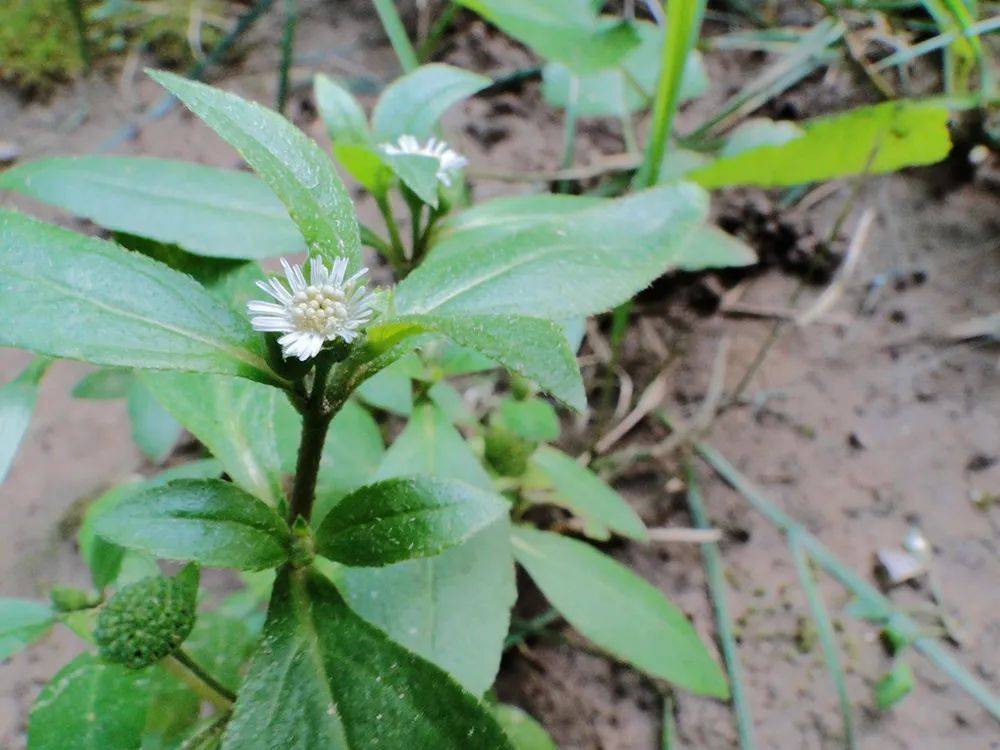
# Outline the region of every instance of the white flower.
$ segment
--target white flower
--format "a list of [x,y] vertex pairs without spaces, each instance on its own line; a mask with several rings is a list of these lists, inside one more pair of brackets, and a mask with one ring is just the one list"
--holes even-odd
[[345,280],[348,261],[344,258],[337,258],[329,271],[321,260],[314,257],[309,260],[310,275],[307,282],[299,265],[290,265],[284,258],[280,259],[291,291],[277,278],[257,282],[258,286],[278,302],[252,301],[247,304],[253,330],[265,332],[278,332],[284,334],[278,339],[284,358],[295,357],[304,361],[316,356],[326,342],[338,339],[350,343],[360,335],[361,329],[373,318],[373,295],[367,293],[361,279],[368,271],[364,268]]
[[436,158],[440,164],[436,176],[438,180],[447,186],[451,186],[451,174],[463,168],[469,162],[466,158],[451,149],[446,142],[431,137],[424,146],[413,135],[402,135],[396,143],[385,143],[380,146],[384,153],[391,155],[419,155]]

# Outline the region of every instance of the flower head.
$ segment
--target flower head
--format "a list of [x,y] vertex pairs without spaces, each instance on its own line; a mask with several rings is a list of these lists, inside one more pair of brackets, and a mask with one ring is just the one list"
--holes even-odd
[[309,280],[307,281],[299,265],[291,265],[285,259],[281,261],[290,290],[277,278],[257,282],[258,286],[277,301],[250,301],[247,306],[254,330],[265,332],[276,332],[284,334],[278,339],[284,358],[295,357],[304,361],[316,356],[326,342],[341,339],[348,344],[356,339],[373,315],[373,295],[369,294],[361,281],[368,269],[362,269],[346,280],[347,258],[336,258],[329,271],[320,258],[309,259]]
[[431,137],[423,146],[413,135],[402,135],[396,143],[387,143],[380,145],[383,152],[389,155],[418,155],[436,158],[439,164],[436,176],[439,181],[448,186],[451,184],[451,175],[464,167],[467,163],[467,159],[450,148],[446,142]]

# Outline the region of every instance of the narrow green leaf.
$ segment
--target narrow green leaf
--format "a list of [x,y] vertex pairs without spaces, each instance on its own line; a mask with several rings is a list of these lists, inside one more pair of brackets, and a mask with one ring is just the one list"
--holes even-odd
[[5,480],[15,457],[19,446],[27,430],[37,400],[38,390],[41,379],[51,363],[47,358],[37,358],[32,361],[16,378],[0,388],[0,485]]
[[489,78],[449,65],[436,63],[423,66],[397,79],[384,90],[372,113],[372,129],[376,143],[392,141],[402,135],[411,135],[420,140],[433,135],[438,120],[450,106],[488,86],[492,82]]
[[[388,634],[393,640],[443,668],[473,694],[482,695],[495,680],[516,592],[508,522],[503,516],[485,530],[436,557],[412,560],[378,568],[343,568],[337,583],[353,610]],[[415,473],[468,482],[486,491],[492,490],[491,480],[460,435],[435,405],[424,404],[417,406],[407,426],[390,448],[377,472],[380,479]]]
[[151,77],[175,95],[224,139],[232,145],[285,205],[292,219],[303,235],[310,250],[327,258],[347,257],[353,269],[361,265],[360,236],[354,209],[347,192],[329,160],[316,143],[277,113],[229,93],[161,71],[150,71]]
[[757,260],[756,254],[750,246],[732,235],[712,225],[702,225],[692,230],[685,241],[676,258],[677,269],[690,272],[713,268],[740,267],[756,264]]
[[530,398],[522,400],[508,398],[501,402],[496,412],[496,416],[506,428],[520,437],[530,441],[552,441],[559,437],[560,430],[559,420],[555,410],[550,403],[538,398]]
[[532,717],[524,711],[516,706],[505,704],[497,704],[493,709],[494,716],[508,737],[515,750],[557,750],[556,745],[542,726]]
[[0,174],[0,189],[11,190],[88,219],[106,228],[180,246],[193,253],[216,258],[259,259],[302,252],[306,245],[282,204],[262,181],[247,173],[184,162],[144,157],[84,156],[51,158],[27,162]]
[[365,144],[371,141],[367,119],[360,105],[351,93],[339,82],[321,73],[314,77],[314,94],[319,114],[325,125],[331,141],[336,142]]
[[442,334],[458,344],[472,349],[536,383],[540,387],[573,409],[580,411],[586,407],[586,396],[575,356],[569,347],[561,327],[552,321],[512,314],[468,314],[450,315],[435,314],[431,315],[409,315],[383,323],[383,325],[409,324],[425,331]]
[[[239,379],[220,376],[193,376],[185,373],[145,372],[140,376],[155,398],[189,431],[210,449],[236,484],[271,505],[276,505],[282,494],[282,464],[278,446],[279,438],[278,423],[284,419],[296,419],[295,414],[285,395],[275,388]],[[297,446],[298,434],[292,434],[293,446]]]
[[875,699],[877,708],[881,711],[886,711],[903,699],[913,689],[913,674],[909,664],[898,658],[894,663],[892,669],[881,678],[875,685]]
[[578,73],[589,73],[614,65],[640,42],[633,24],[610,17],[599,17],[593,3],[588,0],[457,0],[462,5],[477,13],[506,33],[530,47],[543,58],[562,62]]
[[568,196],[536,196],[496,199],[465,212],[448,222],[426,259],[397,286],[395,301],[399,313],[497,314],[509,313],[561,320],[605,311],[627,300],[678,263],[690,232],[702,223],[707,211],[707,194],[691,184],[674,183],[613,200]]
[[729,134],[719,152],[719,157],[729,157],[750,149],[766,146],[779,146],[803,136],[804,132],[800,126],[790,121],[777,121],[767,118],[751,118],[741,123]]
[[392,171],[422,202],[431,206],[436,209],[438,205],[438,172],[440,163],[437,157],[414,154],[391,154],[382,152],[379,156],[382,160]]
[[513,530],[512,540],[515,556],[556,609],[578,630],[597,645],[649,674],[696,693],[723,698],[729,696],[725,676],[685,616],[656,589],[622,565],[582,542],[523,526]]
[[162,463],[169,455],[180,436],[183,428],[172,415],[161,406],[141,381],[133,378],[127,393],[127,408],[133,440],[145,456],[155,463]]
[[258,570],[279,565],[286,559],[290,534],[283,520],[267,505],[231,484],[220,480],[176,480],[159,487],[154,487],[132,495],[100,516],[94,525],[97,535],[123,547],[145,551],[160,558],[198,562],[206,566]]
[[508,508],[496,496],[460,481],[422,476],[411,476],[384,480],[360,488],[341,500],[325,517],[316,535],[316,552],[340,563],[357,566],[380,566],[416,558],[433,556],[466,540],[495,521]]
[[125,398],[133,378],[132,370],[125,368],[102,368],[89,373],[79,380],[72,390],[73,398],[100,400]]
[[832,179],[861,173],[881,174],[907,167],[934,163],[946,157],[951,147],[947,126],[948,111],[939,105],[901,101],[867,106],[803,123],[804,135],[779,145],[766,145],[742,151],[732,156],[720,158],[706,166],[688,173],[686,177],[707,188],[735,185],[754,185],[764,187],[788,186]]
[[19,652],[46,634],[54,621],[52,610],[45,604],[29,600],[6,598],[0,598],[0,663]]
[[28,729],[28,746],[33,750],[140,750],[153,683],[159,677],[154,670],[134,671],[120,665],[102,662],[96,655],[85,653],[78,656],[61,669],[41,691],[32,708]]
[[607,539],[609,530],[626,537],[641,540],[647,536],[644,524],[628,502],[587,468],[554,447],[542,446],[533,454],[531,461],[553,484],[557,494],[551,501],[569,509],[585,521],[588,536],[599,539]]
[[510,750],[510,745],[488,712],[440,669],[405,650],[352,612],[330,582],[315,571],[284,569],[278,576],[261,644],[251,663],[223,742],[223,750],[314,750],[318,748],[343,748],[347,750],[368,750],[376,746],[422,748],[441,750]]
[[[262,340],[251,331],[248,321],[234,314],[188,276],[108,242],[84,236],[7,211],[0,211],[0,317],[5,321],[0,331],[0,345],[22,348],[53,356],[85,360],[98,364],[222,373],[268,382],[277,380],[262,356]],[[58,311],[58,325],[53,325],[53,311]]]

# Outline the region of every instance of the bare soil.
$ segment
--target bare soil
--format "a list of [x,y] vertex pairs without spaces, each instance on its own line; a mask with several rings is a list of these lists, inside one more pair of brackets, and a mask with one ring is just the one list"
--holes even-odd
[[[747,385],[743,399],[716,419],[708,439],[782,508],[818,536],[843,562],[870,579],[875,550],[899,545],[909,526],[917,524],[934,546],[933,570],[961,642],[951,653],[995,692],[1000,692],[1000,558],[997,545],[1000,509],[980,510],[969,498],[1000,491],[1000,388],[997,346],[949,338],[950,326],[1000,309],[1000,201],[996,193],[939,168],[866,181],[831,248],[840,254],[865,207],[877,212],[863,255],[836,305],[813,326],[785,329]],[[772,331],[775,319],[718,312],[719,296],[739,284],[726,300],[780,314],[807,307],[820,292],[787,270],[815,258],[853,186],[845,182],[805,210],[778,211],[772,193],[736,190],[715,196],[714,209],[726,227],[753,243],[766,264],[753,273],[671,277],[642,296],[623,350],[621,388],[633,388],[632,402],[664,367],[671,368],[666,411],[690,418],[704,399],[720,340],[730,342],[724,380],[730,393]],[[73,523],[89,498],[134,472],[155,472],[131,444],[123,403],[73,401],[68,392],[88,366],[60,361],[45,379],[38,409],[10,476],[0,490],[0,574],[4,596],[41,596],[52,583],[85,585],[87,577],[72,540]],[[709,514],[724,534],[722,547],[759,748],[841,748],[836,697],[806,623],[807,610],[786,545],[778,532],[702,465],[699,469]],[[580,639],[559,628],[505,657],[496,692],[541,720],[562,748],[620,750],[658,748],[663,709],[659,689],[634,671],[571,645]],[[998,727],[985,711],[915,653],[909,657],[918,678],[913,693],[888,713],[873,710],[872,686],[889,665],[873,627],[841,616],[848,597],[821,575],[824,597],[835,618],[862,748],[977,750],[1000,747]],[[160,95],[147,79],[103,74],[44,103],[24,103],[0,89],[1,136],[20,145],[24,156],[93,153]],[[553,170],[561,152],[561,118],[545,106],[534,83],[523,89],[457,106],[444,120],[447,138],[480,172]],[[317,69],[345,77],[370,96],[397,73],[394,60],[368,2],[302,4],[294,80],[305,83]],[[710,643],[714,629],[697,546],[678,543],[608,548],[686,611]],[[81,644],[58,631],[39,646],[0,666],[0,748],[22,748],[28,708],[41,685]],[[228,167],[239,166],[237,155],[193,119],[177,109],[120,145],[115,152],[174,157]],[[652,527],[690,526],[673,465],[639,464],[622,473],[616,484]],[[532,63],[529,53],[475,21],[464,21],[443,55],[445,60],[495,76]],[[674,710],[680,747],[719,750],[736,746],[729,706],[678,692]],[[254,33],[246,59],[216,79],[218,84],[270,104],[274,96],[278,28],[269,18]],[[783,102],[804,116],[870,98],[845,67],[794,88]],[[683,110],[681,124],[698,121],[759,63],[730,54],[708,58],[715,94]],[[623,147],[616,124],[597,122],[581,129],[577,163],[593,163]],[[304,85],[299,85],[289,111],[306,131],[324,141]],[[588,423],[568,427],[567,446],[582,449],[604,430],[595,414]],[[649,444],[664,439],[667,430],[648,423],[637,428],[611,450]],[[479,179],[474,184],[475,199],[531,189],[524,185]],[[929,591],[920,583],[891,593],[903,607],[929,607]],[[14,376],[29,358],[23,353],[0,349],[0,383]],[[599,331],[583,351],[587,362],[601,353]],[[85,230],[82,224],[31,207],[36,213]],[[378,225],[372,205],[361,202],[363,220]],[[595,388],[599,369],[586,367]]]

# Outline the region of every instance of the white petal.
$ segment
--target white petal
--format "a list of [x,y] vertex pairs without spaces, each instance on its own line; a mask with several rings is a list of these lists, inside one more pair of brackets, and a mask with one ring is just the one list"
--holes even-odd
[[284,315],[287,311],[287,307],[270,302],[253,300],[247,303],[247,309],[250,313],[278,315]]
[[251,318],[251,325],[254,330],[264,332],[282,332],[289,333],[295,330],[294,326],[291,321],[286,318],[279,317],[259,316]]

